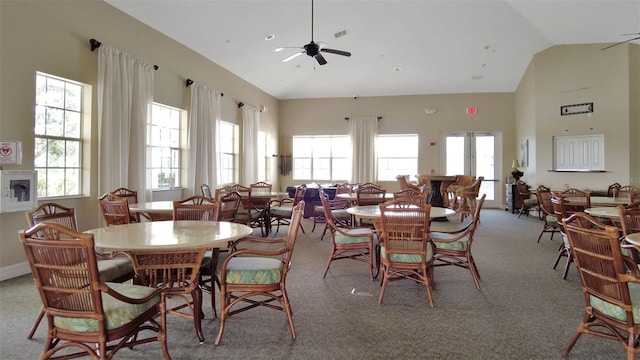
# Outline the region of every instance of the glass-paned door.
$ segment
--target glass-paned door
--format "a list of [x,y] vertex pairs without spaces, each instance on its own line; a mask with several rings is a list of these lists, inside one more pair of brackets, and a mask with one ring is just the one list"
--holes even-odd
[[500,133],[492,132],[457,132],[444,134],[444,153],[445,175],[472,175],[477,177],[482,176],[484,177],[480,190],[480,194],[486,194],[485,207],[501,207],[501,198],[496,191],[501,188],[499,185],[499,164],[501,164],[501,137]]

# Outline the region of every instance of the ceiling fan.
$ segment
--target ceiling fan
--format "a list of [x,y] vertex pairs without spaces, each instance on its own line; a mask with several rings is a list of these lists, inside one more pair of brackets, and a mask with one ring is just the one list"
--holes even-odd
[[[314,28],[313,23],[314,18],[313,13],[314,6],[313,5],[314,1],[312,0],[311,19],[311,42],[301,47],[286,47],[289,48],[298,48],[302,50],[282,60],[282,62],[287,62],[303,54],[307,55],[314,58],[320,65],[325,65],[327,62],[322,53],[329,53],[349,57],[351,56],[351,53],[347,51],[338,50],[327,48],[326,47],[327,44],[322,42],[315,42],[313,39],[313,32]],[[276,53],[283,50],[286,48],[283,47],[275,49]]]
[[640,33],[631,33],[629,34],[622,34],[619,36],[636,36],[636,37],[619,42],[606,47],[600,50],[605,50],[618,45],[628,42],[640,39]]

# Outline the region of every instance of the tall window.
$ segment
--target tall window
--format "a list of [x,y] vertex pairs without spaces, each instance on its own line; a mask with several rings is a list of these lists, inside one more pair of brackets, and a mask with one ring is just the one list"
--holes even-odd
[[345,135],[340,135],[336,136],[293,136],[293,180],[329,181],[333,182],[342,181],[347,181],[350,177],[350,163],[351,151],[349,137]]
[[35,115],[34,137],[35,135],[34,167],[37,172],[38,182],[37,196],[41,198],[71,196],[81,195],[82,191],[83,122],[88,120],[83,111],[83,98],[85,91],[90,95],[90,86],[58,77],[38,72],[36,76]]
[[147,128],[147,166],[150,176],[149,183],[152,189],[168,189],[180,186],[180,134],[182,110],[155,103],[152,106],[152,113]]
[[222,121],[218,121],[219,153],[220,167],[218,183],[223,184],[236,183],[238,176],[238,155],[239,151],[238,138],[238,125],[233,124]]
[[418,135],[409,134],[411,135],[379,135],[376,140],[377,166],[377,181],[395,181],[397,175],[415,175],[418,171]]

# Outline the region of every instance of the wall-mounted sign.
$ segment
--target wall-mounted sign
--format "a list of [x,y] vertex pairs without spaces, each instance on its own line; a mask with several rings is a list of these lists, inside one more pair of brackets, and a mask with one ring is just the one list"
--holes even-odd
[[22,150],[20,141],[4,140],[0,140],[0,165],[22,165]]
[[586,103],[569,105],[561,106],[561,116],[578,114],[589,113],[593,113],[593,102],[589,103]]

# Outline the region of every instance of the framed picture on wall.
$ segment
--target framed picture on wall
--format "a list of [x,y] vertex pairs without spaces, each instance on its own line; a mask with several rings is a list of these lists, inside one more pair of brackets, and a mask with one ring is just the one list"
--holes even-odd
[[521,141],[520,148],[521,158],[520,162],[520,166],[523,167],[527,167],[529,162],[528,159],[528,139],[524,139]]

